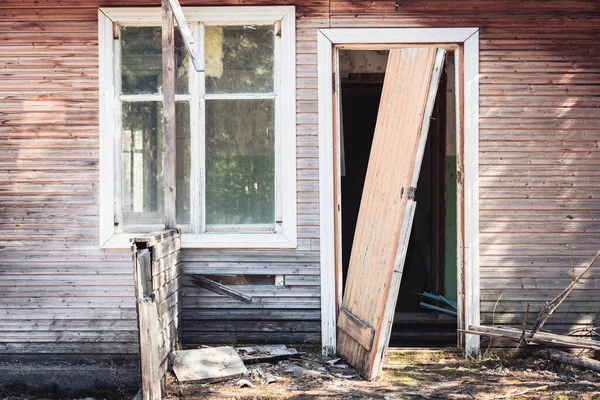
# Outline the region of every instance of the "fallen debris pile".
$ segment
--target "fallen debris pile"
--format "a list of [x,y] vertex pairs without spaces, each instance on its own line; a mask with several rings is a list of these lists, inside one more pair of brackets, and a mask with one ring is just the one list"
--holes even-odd
[[240,388],[252,388],[258,385],[264,386],[287,379],[293,376],[297,379],[319,380],[330,381],[334,379],[360,379],[359,374],[340,358],[327,358],[323,356],[310,355],[282,345],[262,345],[249,347],[205,347],[198,349],[175,351],[171,352],[172,372],[179,383],[186,383],[190,382],[201,383],[227,382],[231,385]]
[[[295,348],[288,348],[284,345],[263,345],[258,346],[234,348],[229,346],[219,347],[205,347],[197,349],[173,351],[170,356],[173,373],[179,382],[188,382],[192,381],[205,382],[212,382],[249,375],[245,364],[251,364],[280,361],[293,357],[302,357]],[[241,387],[252,387],[252,383],[246,379],[240,379],[237,385]],[[264,377],[272,383],[277,380],[276,376]],[[295,367],[291,363],[290,368]]]
[[444,351],[392,351],[387,353],[382,375],[376,381],[366,381],[359,376],[352,367],[341,360],[322,356],[319,348],[298,348],[298,355],[283,360],[246,365],[248,371],[244,376],[210,383],[206,382],[179,383],[169,375],[164,398],[169,400],[232,399],[359,399],[470,399],[489,400],[503,398],[517,398],[530,400],[544,398],[567,398],[589,400],[600,397],[600,374],[577,369],[540,358],[501,358],[492,354],[481,360],[467,360],[459,350],[451,349]]
[[[600,256],[600,250],[583,270],[574,278],[570,284],[553,299],[540,309],[538,316],[532,329],[527,331],[527,318],[529,314],[529,303],[527,306],[522,329],[506,327],[472,325],[466,330],[458,330],[462,332],[477,335],[514,340],[519,343],[518,348],[522,343],[526,346],[531,344],[587,350],[600,351],[600,341],[587,337],[555,334],[541,331],[545,323],[573,290],[584,274],[588,272]],[[600,372],[600,361],[576,357],[566,352],[552,349],[543,349],[538,351],[539,355],[555,362],[567,364],[583,369],[587,369]],[[586,332],[597,333],[593,320]],[[600,315],[600,311],[596,318]]]
[[514,340],[518,342],[524,340],[526,344],[539,344],[583,349],[594,350],[600,350],[600,341],[593,340],[589,338],[564,335],[542,332],[538,332],[531,336],[531,331],[526,330],[524,335],[522,330],[508,327],[482,326],[471,325],[468,330],[459,330],[462,332],[477,335],[509,339]]

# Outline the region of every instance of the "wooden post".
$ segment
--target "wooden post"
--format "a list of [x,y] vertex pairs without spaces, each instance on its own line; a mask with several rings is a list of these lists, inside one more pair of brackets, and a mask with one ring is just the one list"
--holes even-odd
[[167,0],[162,0],[162,58],[163,80],[163,162],[164,196],[164,207],[165,229],[176,228],[176,143],[175,120],[175,66],[174,43],[174,23],[173,14]]

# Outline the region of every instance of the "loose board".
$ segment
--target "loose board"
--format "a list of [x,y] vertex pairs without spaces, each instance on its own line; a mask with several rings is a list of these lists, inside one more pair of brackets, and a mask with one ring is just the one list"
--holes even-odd
[[429,124],[444,58],[444,50],[432,48],[407,48],[390,50],[378,114],[352,250],[344,296],[338,317],[337,342],[338,353],[357,369],[365,379],[372,379],[379,374],[382,360],[389,338],[415,206],[414,196],[426,141]]
[[234,348],[230,347],[216,347],[209,348],[175,351],[171,352],[171,359],[173,366],[173,370],[179,382],[194,381],[213,381],[238,376],[248,372],[240,357]]

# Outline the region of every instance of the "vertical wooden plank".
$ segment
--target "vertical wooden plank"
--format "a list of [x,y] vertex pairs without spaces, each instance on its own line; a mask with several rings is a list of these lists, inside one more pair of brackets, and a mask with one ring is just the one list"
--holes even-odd
[[[464,42],[464,68],[463,72],[464,108],[464,154],[470,155],[464,159],[464,209],[469,211],[464,213],[464,251],[465,273],[464,277],[465,293],[465,326],[478,325],[480,321],[480,291],[479,268],[479,82],[479,32],[477,32]],[[465,348],[467,352],[473,355],[477,354],[479,350],[479,335],[465,335]]]
[[140,360],[142,375],[142,400],[157,400],[162,398],[162,389],[161,385],[162,377],[159,368],[160,364],[159,355],[160,347],[159,343],[160,337],[160,329],[158,319],[159,318],[156,304],[150,300],[145,300],[138,303],[140,347]]
[[358,219],[342,306],[354,317],[374,330],[373,346],[368,350],[338,324],[338,352],[355,367],[367,380],[376,377],[379,372],[384,351],[387,345],[392,310],[395,306],[405,251],[405,243],[410,233],[414,195],[426,139],[429,122],[443,61],[443,51],[432,48],[391,49],[388,62],[373,142]]
[[164,190],[164,207],[165,229],[176,228],[176,152],[175,115],[175,87],[174,48],[174,23],[172,11],[169,6],[167,0],[162,0],[162,58],[163,80],[163,134],[164,138],[163,149],[163,168]]
[[[321,32],[317,32],[318,56],[318,86],[319,122],[319,181],[321,189],[319,193],[320,227],[320,252],[321,282],[336,282],[335,259],[335,217],[337,213],[335,203],[335,191],[333,171],[334,171],[334,143],[333,136],[327,133],[333,131],[333,90],[331,80],[331,75],[333,68],[332,56],[333,52],[333,43]],[[321,314],[322,348],[324,354],[333,355],[336,351],[336,315],[335,311],[337,307],[335,287],[323,284],[321,288]]]
[[136,281],[136,294],[140,299],[145,298],[151,298],[153,289],[152,286],[152,279],[151,256],[149,249],[141,249],[137,254],[136,273],[135,271]]
[[99,229],[99,245],[101,246],[108,242],[114,233],[115,225],[115,205],[113,196],[115,192],[114,167],[116,163],[114,149],[117,142],[115,136],[116,127],[109,122],[116,120],[115,116],[116,100],[114,83],[115,79],[115,64],[113,46],[113,22],[98,10],[98,47],[99,59],[103,61],[98,65],[99,75],[99,133],[100,137],[109,137],[110,140],[100,140],[100,151],[103,155],[99,160],[99,190],[103,195],[99,197],[99,210],[100,214]]

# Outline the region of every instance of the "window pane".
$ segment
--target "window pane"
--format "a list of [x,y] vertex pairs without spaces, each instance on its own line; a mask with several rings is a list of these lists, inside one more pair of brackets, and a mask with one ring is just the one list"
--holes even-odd
[[[122,94],[150,94],[162,92],[162,43],[160,27],[122,27],[120,35],[121,41],[121,56]],[[188,80],[189,56],[185,47],[179,31],[175,29],[176,90],[178,94],[188,93]]]
[[162,163],[162,104],[157,102],[122,103],[122,209],[123,225],[164,225],[164,213]]
[[273,71],[274,51],[274,26],[226,26],[222,27],[210,26],[205,27],[205,57],[206,89],[207,93],[225,93],[274,92],[274,75]]
[[274,182],[274,100],[215,100],[206,102],[206,225],[223,224],[229,225],[254,224],[274,224],[274,204],[275,199]]
[[177,141],[176,160],[177,166],[176,175],[177,173],[176,194],[176,220],[177,224],[188,225],[190,221],[190,114],[189,102],[176,102],[176,137]]

